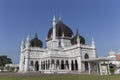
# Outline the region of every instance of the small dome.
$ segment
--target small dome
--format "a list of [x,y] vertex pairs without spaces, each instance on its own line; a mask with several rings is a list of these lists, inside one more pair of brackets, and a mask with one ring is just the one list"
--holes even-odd
[[116,54],[112,49],[111,50],[108,54],[110,56],[115,56]]
[[78,30],[77,28],[76,34],[71,40],[71,44],[73,45],[77,44],[77,37],[79,37],[80,41],[79,43],[81,44],[85,44],[85,39],[81,36],[79,35]]
[[34,40],[33,38],[30,42],[30,47],[42,47],[43,45],[42,41],[37,38],[37,32],[34,38]]
[[[73,33],[71,29],[67,26],[60,20],[56,25],[56,37],[61,37],[64,32],[64,37],[72,37]],[[49,37],[50,39],[53,32],[53,27],[51,28],[50,29],[48,32],[47,38],[49,39]]]

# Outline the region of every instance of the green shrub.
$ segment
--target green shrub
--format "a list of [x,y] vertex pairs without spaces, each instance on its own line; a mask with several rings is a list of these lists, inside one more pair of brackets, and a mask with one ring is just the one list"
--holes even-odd
[[115,68],[114,67],[110,68],[111,75],[112,74],[114,74],[115,70]]
[[15,68],[14,67],[10,67],[9,73],[10,72],[14,72],[15,70]]

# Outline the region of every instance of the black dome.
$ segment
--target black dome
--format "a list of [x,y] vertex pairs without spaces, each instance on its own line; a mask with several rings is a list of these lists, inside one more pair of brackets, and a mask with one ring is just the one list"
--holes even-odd
[[81,36],[79,34],[77,29],[77,33],[71,40],[71,44],[73,45],[77,44],[77,38],[79,35],[80,41],[79,43],[81,44],[85,44],[85,39]]
[[30,42],[30,47],[42,47],[43,45],[42,41],[37,38],[37,32],[34,38],[34,40],[33,38]]
[[[60,20],[56,25],[56,35],[57,37],[61,37],[64,32],[64,37],[72,37],[73,33],[71,29],[67,26]],[[53,27],[51,28],[50,29],[48,32],[47,38],[49,39],[49,37],[50,39],[53,31]]]

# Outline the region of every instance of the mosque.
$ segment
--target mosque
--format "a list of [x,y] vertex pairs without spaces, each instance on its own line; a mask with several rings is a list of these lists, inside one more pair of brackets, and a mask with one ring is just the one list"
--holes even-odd
[[37,34],[34,35],[36,36],[32,39],[31,40],[29,36],[27,36],[26,41],[22,41],[21,45],[20,60],[19,71],[20,73],[33,72],[47,73],[51,74],[52,73],[79,73],[77,74],[85,73],[92,74],[90,73],[99,74],[109,74],[109,58],[100,58],[96,56],[96,51],[95,42],[93,38],[91,40],[91,44],[87,44],[84,37],[79,34],[78,30],[77,28],[76,33],[77,34],[73,35],[73,31],[61,20],[60,19],[57,23],[55,16],[53,16],[52,25],[53,26],[49,29],[46,40],[46,46],[44,49],[42,41],[38,38]]

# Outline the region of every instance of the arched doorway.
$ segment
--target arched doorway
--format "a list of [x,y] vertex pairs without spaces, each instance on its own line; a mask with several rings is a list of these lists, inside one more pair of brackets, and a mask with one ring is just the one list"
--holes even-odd
[[48,69],[50,69],[50,60],[48,60]]
[[71,64],[71,70],[74,70],[74,64],[72,59]]
[[67,59],[65,65],[66,69],[69,69],[69,64]]
[[31,61],[31,66],[33,66],[33,61]]
[[59,60],[57,60],[56,63],[56,69],[59,70]]
[[43,70],[45,70],[45,61],[43,61]]
[[[85,68],[85,70],[88,70],[88,62],[84,62]],[[89,59],[89,57],[87,53],[86,53],[84,57],[85,59]]]
[[75,70],[78,70],[78,64],[76,59],[75,62]]
[[55,62],[53,58],[51,61],[52,68],[51,66],[52,71],[53,70],[55,69]]
[[43,61],[41,61],[41,70],[43,70]]
[[61,64],[61,69],[64,69],[64,61],[62,59]]
[[30,71],[33,71],[33,65],[34,67],[33,62],[34,61],[31,61],[30,64]]
[[35,63],[35,71],[39,71],[39,62],[37,60]]

